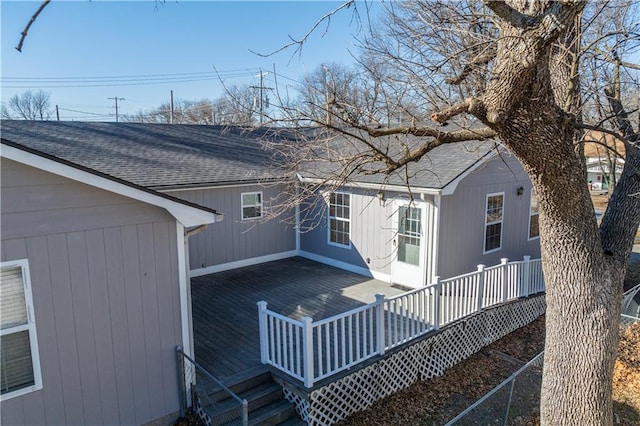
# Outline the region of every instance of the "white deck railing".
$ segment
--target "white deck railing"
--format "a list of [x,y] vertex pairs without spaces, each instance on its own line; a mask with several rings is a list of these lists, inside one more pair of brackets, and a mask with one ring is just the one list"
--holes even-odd
[[340,314],[315,322],[308,317],[297,320],[279,314],[268,309],[265,301],[258,302],[261,357],[262,363],[271,365],[304,383],[305,387],[310,388],[316,382],[352,367],[374,356],[383,355],[386,351],[415,339],[442,326],[473,314],[485,308],[544,291],[541,259],[532,260],[526,255],[523,261],[510,262],[503,258],[500,264],[489,268],[479,265],[477,271],[444,280],[437,278],[433,284],[389,298],[378,293],[374,302]]

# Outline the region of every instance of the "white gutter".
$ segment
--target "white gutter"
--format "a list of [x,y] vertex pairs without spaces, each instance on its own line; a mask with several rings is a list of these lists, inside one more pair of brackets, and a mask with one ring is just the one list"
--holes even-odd
[[[317,178],[312,178],[304,177],[297,173],[298,180],[302,183],[309,183],[327,185],[351,187],[363,189],[382,190],[386,190],[398,192],[407,192],[407,186],[403,185],[373,183],[355,182],[344,182],[336,180],[329,180]],[[429,195],[440,195],[442,191],[441,189],[427,188],[428,187],[411,186],[411,191],[415,193],[421,193]]]
[[196,226],[206,223],[214,223],[222,220],[222,214],[213,212],[166,198],[151,190],[147,191],[105,177],[26,151],[2,143],[1,153],[2,157],[60,176],[101,189],[105,190],[155,206],[163,208],[185,226],[189,227]]

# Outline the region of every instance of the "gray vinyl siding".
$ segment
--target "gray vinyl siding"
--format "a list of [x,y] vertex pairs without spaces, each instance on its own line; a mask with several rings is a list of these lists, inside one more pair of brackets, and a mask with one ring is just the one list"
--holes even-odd
[[254,219],[242,220],[241,205],[241,194],[251,192],[263,192],[263,205],[282,194],[282,186],[273,186],[248,185],[239,186],[171,192],[170,195],[208,207],[213,208],[223,213],[224,217],[223,221],[207,228],[206,230],[189,238],[189,260],[191,269],[197,269],[296,250],[296,232],[293,225],[284,221],[293,219],[294,212],[281,218],[274,218],[266,221]]
[[[501,258],[505,257],[511,260],[521,260],[524,255],[539,257],[540,253],[538,240],[528,241],[529,217],[531,186],[530,181],[515,158],[509,155],[503,155],[484,164],[460,182],[453,195],[442,196],[441,203],[438,263],[437,272],[443,279],[476,270],[478,264],[489,266],[499,263]],[[502,249],[483,255],[486,199],[487,194],[504,192],[504,202],[502,236]],[[517,196],[517,189],[524,186],[523,196]]]
[[41,390],[2,402],[1,424],[13,425],[62,424],[143,424],[177,411],[179,406],[174,348],[181,342],[178,266],[175,219],[162,209],[151,206],[7,160],[2,158],[2,230],[1,261],[28,259],[29,263],[43,382]]
[[344,189],[343,192],[351,193],[351,210],[350,229],[351,247],[347,248],[328,244],[328,228],[326,203],[317,203],[314,209],[310,211],[307,217],[320,219],[315,224],[308,222],[308,226],[313,228],[301,234],[301,250],[338,261],[385,274],[391,274],[393,232],[392,228],[395,209],[393,202],[394,194],[389,192],[385,193],[385,200],[383,205],[376,197],[376,191],[370,191],[355,189]]

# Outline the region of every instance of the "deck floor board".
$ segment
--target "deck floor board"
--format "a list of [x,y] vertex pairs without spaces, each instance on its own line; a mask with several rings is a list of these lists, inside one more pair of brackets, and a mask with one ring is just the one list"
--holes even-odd
[[284,315],[299,319],[306,316],[319,320],[352,309],[375,300],[376,292],[392,296],[403,292],[386,283],[298,257],[286,259],[193,278],[191,282],[195,356],[197,361],[213,374],[222,379],[237,375],[260,366],[257,302],[263,300],[268,302],[268,308]]

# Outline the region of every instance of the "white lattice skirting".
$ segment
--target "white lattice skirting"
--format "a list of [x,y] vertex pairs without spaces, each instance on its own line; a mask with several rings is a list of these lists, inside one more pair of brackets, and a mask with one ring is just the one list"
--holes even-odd
[[540,295],[488,309],[444,328],[439,332],[392,354],[375,363],[310,392],[306,397],[294,389],[284,388],[285,397],[295,405],[298,413],[307,424],[312,426],[331,425],[345,418],[349,415],[366,409],[376,401],[405,388],[418,380],[425,380],[442,375],[445,370],[475,353],[485,346],[531,322],[545,312],[546,305],[544,295]]

